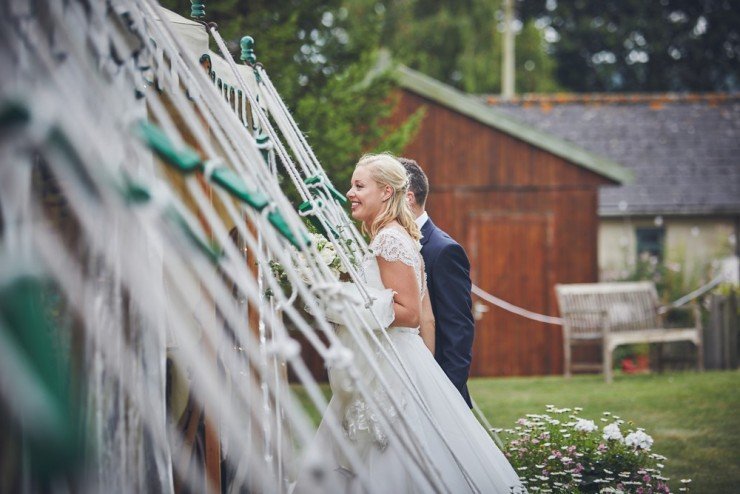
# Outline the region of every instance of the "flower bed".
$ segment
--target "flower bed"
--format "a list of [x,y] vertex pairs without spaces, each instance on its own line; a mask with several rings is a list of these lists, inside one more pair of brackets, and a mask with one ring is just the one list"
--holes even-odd
[[[577,493],[629,493],[642,494],[671,492],[667,478],[662,475],[665,457],[651,452],[653,440],[643,429],[637,428],[608,412],[604,412],[599,425],[595,421],[579,417],[580,408],[557,408],[549,405],[544,414],[529,414],[517,421],[517,427],[505,431],[507,440],[504,451],[530,492]],[[689,480],[683,479],[678,491],[688,492]]]

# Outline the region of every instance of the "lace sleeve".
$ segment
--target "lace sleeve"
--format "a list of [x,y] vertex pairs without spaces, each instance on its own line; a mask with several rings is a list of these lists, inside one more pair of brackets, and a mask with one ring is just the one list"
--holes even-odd
[[371,243],[370,247],[374,255],[382,258],[387,261],[391,262],[400,261],[409,266],[418,267],[419,260],[418,251],[414,251],[412,247],[413,241],[398,230],[394,228],[386,228],[378,233]]

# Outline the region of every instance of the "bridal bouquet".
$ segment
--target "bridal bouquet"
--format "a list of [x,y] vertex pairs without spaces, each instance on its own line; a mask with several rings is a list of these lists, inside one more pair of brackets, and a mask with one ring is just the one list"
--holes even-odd
[[[311,232],[310,235],[311,244],[315,247],[319,255],[319,259],[332,273],[338,279],[342,279],[347,275],[347,270],[336,251],[334,244],[321,234],[316,232]],[[290,249],[290,255],[292,262],[292,266],[298,273],[303,281],[309,285],[313,285],[315,281],[313,272],[309,264],[306,254],[291,246]],[[290,293],[290,283],[284,266],[277,261],[271,260],[269,264],[270,269],[273,275],[278,282],[285,293]],[[358,265],[355,255],[355,251],[352,239],[343,240],[349,248],[347,250],[349,253],[348,257],[353,266]],[[273,293],[268,289],[266,295],[271,297]]]
[[[515,428],[504,431],[510,439],[505,448],[505,454],[518,473],[530,492],[577,493],[632,493],[637,494],[670,493],[669,479],[662,475],[664,457],[651,452],[653,440],[643,429],[630,427],[628,423],[606,411],[598,424],[594,421],[580,417],[581,408],[558,408],[548,406],[545,414],[530,414],[518,420]],[[687,493],[690,480],[683,479],[679,491]]]

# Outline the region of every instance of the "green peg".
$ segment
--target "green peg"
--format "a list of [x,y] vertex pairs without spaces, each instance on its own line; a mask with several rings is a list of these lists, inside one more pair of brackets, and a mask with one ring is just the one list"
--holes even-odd
[[[331,183],[326,178],[321,175],[314,175],[304,180],[305,185],[315,185],[323,182],[325,187],[329,190],[330,195],[336,199],[340,204],[346,204],[347,199],[342,193],[335,189]],[[326,194],[323,189],[319,187],[312,187],[311,190],[326,196]]]
[[48,142],[55,148],[66,158],[67,162],[75,173],[79,181],[95,200],[100,198],[100,194],[95,183],[94,177],[91,174],[77,148],[70,140],[64,130],[57,126],[53,126],[49,132],[48,137]]
[[140,136],[152,151],[166,163],[183,173],[191,173],[198,170],[202,164],[202,160],[196,151],[185,145],[177,150],[169,138],[160,128],[155,125],[145,121],[140,121],[138,128],[138,132]]
[[255,137],[256,142],[265,162],[269,164],[269,152],[270,150],[268,144],[270,140],[269,136],[261,129],[259,129]]
[[151,199],[151,191],[144,185],[135,181],[128,176],[124,174],[123,182],[119,188],[119,191],[124,198],[127,204],[141,204],[149,202]]
[[[31,467],[32,475],[45,479],[57,473],[69,473],[78,467],[83,457],[84,447],[84,438],[80,429],[81,419],[78,408],[74,402],[74,395],[70,390],[80,389],[59,351],[59,345],[54,342],[63,333],[55,323],[53,313],[56,307],[52,300],[57,292],[48,281],[33,275],[23,274],[7,281],[0,286],[0,344],[9,351],[16,368],[23,371],[24,385],[32,385],[34,393],[29,389],[15,390],[27,397],[33,395],[36,399],[17,399],[16,404],[36,419],[21,422],[28,451],[27,461]],[[20,382],[10,382],[11,386],[19,386]]]
[[245,36],[240,40],[241,54],[240,59],[246,62],[251,65],[255,64],[257,59],[254,50],[254,39],[250,36]]
[[201,55],[199,59],[199,63],[206,71],[209,75],[212,71],[212,61],[210,55],[206,53],[206,54]]
[[204,19],[206,14],[205,9],[205,4],[204,0],[190,0],[191,6],[191,16],[192,18],[201,20]]
[[300,251],[311,245],[311,241],[307,236],[303,235],[303,242],[299,241],[292,232],[282,214],[278,210],[274,209],[268,213],[268,220],[278,231],[286,239],[295,247]]
[[[310,222],[316,229],[319,232],[323,235],[328,238],[330,235],[337,239],[339,238],[339,235],[333,227],[329,226],[328,232],[322,223],[316,216],[310,201],[304,201],[298,208],[299,212],[307,217]],[[318,207],[322,207],[323,203],[321,199],[316,199],[315,201]]]
[[26,105],[18,101],[5,101],[0,109],[0,129],[7,126],[24,125],[30,122],[31,118],[30,112]]
[[269,203],[268,197],[259,191],[249,189],[246,183],[233,171],[225,167],[217,167],[211,174],[211,180],[225,190],[231,195],[244,202],[258,211],[262,211]]
[[166,212],[167,217],[179,228],[181,232],[193,246],[208,258],[211,263],[218,264],[223,255],[222,251],[208,240],[202,238],[197,232],[193,230],[184,217],[174,208],[170,207]]

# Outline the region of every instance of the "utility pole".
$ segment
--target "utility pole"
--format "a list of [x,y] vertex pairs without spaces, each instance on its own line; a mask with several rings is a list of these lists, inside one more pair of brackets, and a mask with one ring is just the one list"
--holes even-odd
[[513,0],[504,0],[504,27],[503,46],[502,69],[502,97],[506,99],[513,98],[515,91],[515,79],[514,75],[515,67],[515,44],[513,28]]

